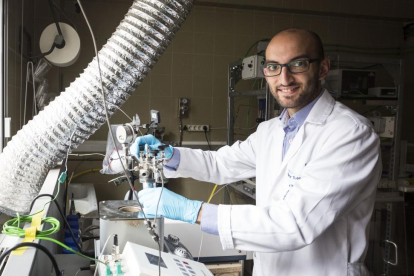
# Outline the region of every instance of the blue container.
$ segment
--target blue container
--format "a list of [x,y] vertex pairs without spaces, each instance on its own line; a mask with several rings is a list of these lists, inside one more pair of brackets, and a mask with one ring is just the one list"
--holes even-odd
[[[79,233],[79,217],[76,215],[68,215],[67,218],[68,223],[70,228],[71,228],[76,240],[76,242],[80,242],[78,237]],[[66,229],[65,232],[64,244],[69,247],[75,251],[78,251],[76,244],[71,235],[69,229]],[[74,254],[74,253],[64,248],[62,251],[63,254]]]

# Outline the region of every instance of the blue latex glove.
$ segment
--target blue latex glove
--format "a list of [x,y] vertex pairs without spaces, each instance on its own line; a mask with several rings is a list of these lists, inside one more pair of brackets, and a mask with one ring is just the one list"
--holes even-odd
[[[150,151],[151,150],[159,150],[158,146],[163,145],[165,145],[162,143],[152,135],[144,135],[146,136],[141,136],[136,138],[135,142],[131,145],[130,150],[131,154],[136,155],[134,156],[139,157],[139,155],[140,151],[139,146],[146,145],[148,145]],[[172,146],[169,146],[164,149],[166,159],[170,159],[173,155],[174,149]]]
[[[200,208],[203,203],[202,201],[190,200],[167,189],[158,187],[160,188],[149,188],[141,190],[138,194],[139,200],[143,207],[144,213],[149,216],[155,216],[155,214],[158,202],[159,201],[158,211],[156,216],[163,216],[171,219],[184,221],[193,224],[196,222]],[[159,199],[161,195],[161,199]]]

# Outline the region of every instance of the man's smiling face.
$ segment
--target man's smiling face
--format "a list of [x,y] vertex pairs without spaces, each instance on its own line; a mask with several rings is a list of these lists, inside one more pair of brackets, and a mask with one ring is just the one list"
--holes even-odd
[[304,31],[297,32],[284,32],[280,33],[273,38],[269,44],[266,51],[266,64],[285,64],[297,60],[311,60],[320,58],[320,61],[310,63],[309,68],[306,72],[298,73],[291,73],[287,67],[283,67],[280,75],[271,77],[266,77],[268,84],[273,95],[281,106],[288,109],[290,116],[314,100],[320,94],[320,80],[325,77],[329,70],[329,61],[324,59],[318,55],[317,48],[313,37]]

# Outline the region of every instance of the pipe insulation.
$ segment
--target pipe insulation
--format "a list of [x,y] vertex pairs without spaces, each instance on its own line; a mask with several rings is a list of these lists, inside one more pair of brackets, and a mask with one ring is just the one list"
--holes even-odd
[[[27,214],[32,200],[37,196],[49,170],[65,158],[67,153],[76,148],[92,135],[96,130],[106,122],[99,77],[98,63],[95,57],[88,65],[84,72],[52,102],[21,129],[6,146],[0,156],[0,211],[12,216],[18,214]],[[99,52],[99,56],[108,112],[110,117],[128,99],[142,81],[165,50],[184,21],[194,4],[194,0],[135,0],[132,6],[111,37]]]

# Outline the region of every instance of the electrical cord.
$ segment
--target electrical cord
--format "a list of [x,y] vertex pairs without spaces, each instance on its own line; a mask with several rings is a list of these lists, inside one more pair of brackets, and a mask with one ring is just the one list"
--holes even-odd
[[56,259],[54,257],[47,248],[39,244],[35,243],[27,242],[23,242],[25,243],[20,243],[12,247],[3,253],[0,257],[0,263],[2,263],[6,256],[7,256],[14,250],[23,247],[33,247],[42,251],[48,256],[51,261],[55,271],[56,276],[63,276],[63,274],[60,270],[57,263]]
[[64,36],[63,35],[58,22],[54,9],[54,5],[53,0],[49,0],[48,2],[52,13],[52,16],[54,20],[57,30],[60,36]]
[[69,144],[68,149],[66,154],[65,165],[65,173],[67,173],[68,169],[67,164],[69,156],[69,153],[71,149],[72,144],[72,140],[74,135],[76,131],[76,128],[75,128],[72,133],[69,139]]
[[100,229],[100,226],[96,225],[91,225],[89,226],[83,230],[84,233],[92,231],[98,229]]
[[[58,202],[55,200],[56,201],[52,201],[55,203],[58,210],[64,221],[67,228],[68,229],[73,241],[75,244],[79,252],[84,255],[88,256],[88,253],[84,252],[81,247],[78,243],[74,234],[71,227],[70,226]],[[49,194],[41,194],[34,199],[31,204],[31,209],[34,203],[38,198],[43,197],[49,197],[53,198],[53,196]]]
[[[32,218],[28,216],[22,216],[22,217],[18,215],[17,217],[9,220],[4,223],[2,233],[10,236],[21,237],[25,237],[25,230],[21,228],[20,229],[20,224],[23,223],[31,222]],[[60,224],[58,220],[56,218],[50,217],[40,219],[42,224],[47,222],[47,223],[51,224],[52,227],[46,230],[36,231],[36,237],[43,237],[48,236],[59,231]]]
[[[109,238],[107,238],[102,250],[99,255],[97,259],[100,260],[100,259],[102,255],[105,250],[109,240],[110,240],[111,237],[115,236],[115,234],[112,234],[107,237]],[[95,276],[98,270],[98,266],[97,265],[94,273],[94,276]]]
[[260,42],[268,42],[271,40],[268,38],[264,38],[266,39],[262,39],[257,41],[253,43],[249,49],[248,49],[246,53],[242,58],[243,59],[248,56],[248,55],[252,48]]
[[29,59],[38,58],[42,58],[52,53],[56,47],[56,46],[54,43],[49,51],[48,49],[48,51],[35,56],[25,57],[25,58]]
[[105,154],[97,153],[90,153],[88,154],[69,154],[69,156],[77,156],[75,157],[90,156],[97,155],[105,157],[107,156]]
[[109,266],[107,264],[99,260],[80,253],[76,251],[64,244],[59,241],[56,240],[51,238],[45,237],[36,237],[36,239],[44,240],[56,243],[57,244],[69,251],[83,258],[87,259],[91,261],[98,262],[104,264],[105,266]]
[[208,146],[211,152],[212,149],[209,141],[207,135],[207,130],[205,126],[204,129],[205,127],[204,132],[205,136]]
[[[96,44],[95,37],[91,26],[84,11],[80,0],[77,0],[78,4],[90,31],[94,47],[98,67],[100,84],[101,88],[101,91],[105,113],[105,115],[109,131],[112,143],[115,149],[117,148],[113,132],[110,124],[108,112],[107,108],[106,99],[103,82],[101,69],[100,68],[100,62]],[[122,167],[126,178],[127,178],[129,186],[135,197],[138,204],[141,209],[147,227],[150,233],[154,240],[158,243],[159,249],[159,253],[161,256],[161,251],[160,238],[155,232],[150,222],[144,213],[142,205],[139,200],[137,191],[134,188],[131,180],[122,161],[121,163]],[[119,159],[122,159],[118,151],[116,151]],[[159,262],[159,275],[161,275],[160,264]]]
[[121,111],[132,123],[133,120],[127,113],[120,108],[121,107],[116,106],[117,110]]
[[32,77],[33,95],[34,98],[33,103],[34,107],[33,112],[34,110],[35,114],[37,113],[36,102],[36,92],[35,87],[34,72],[34,68],[33,61],[32,63],[31,61],[27,63],[27,69],[26,76],[25,91],[24,104],[23,121],[23,125],[25,124],[26,116],[27,95],[29,79],[30,77],[29,69],[30,65],[32,69],[31,72]]
[[[160,176],[161,180],[162,186],[161,192],[159,197],[158,200],[156,208],[155,216],[154,217],[153,223],[154,225],[157,217],[159,204],[160,204],[161,197],[164,189],[164,183],[163,174],[162,176],[161,170],[158,169],[157,171]],[[159,242],[158,241],[159,250],[158,267],[159,272],[159,276],[161,276],[161,268],[160,264],[161,256],[161,246]]]
[[[214,192],[216,189],[218,185],[216,184],[213,189],[211,194],[207,202],[208,203],[210,202],[213,197],[217,194],[224,188],[228,186],[230,184],[226,184],[222,187],[216,192],[214,194]],[[201,253],[203,241],[204,232],[202,232],[200,243],[198,255],[197,261],[199,261]]]
[[[66,183],[64,196],[63,196],[65,203],[64,201],[64,206],[63,213],[66,217],[67,211],[68,194],[68,189],[73,177],[74,172],[72,172],[70,179],[69,177],[69,182]],[[79,165],[81,163],[80,161]]]
[[[103,103],[106,119],[108,126],[111,139],[112,142],[115,149],[117,148],[115,140],[110,123],[109,118],[106,101],[106,99],[102,77],[102,73],[100,67],[100,62],[98,53],[94,34],[91,26],[84,11],[80,0],[77,0],[78,4],[90,31],[94,47],[97,63],[98,67],[99,75],[101,90],[101,94],[103,99]],[[141,209],[142,210],[143,209],[141,204],[139,201],[137,192],[134,189],[126,169],[122,161],[121,163],[122,167],[131,189],[132,190]],[[142,212],[145,220],[148,221],[144,212]],[[121,159],[121,156],[120,156],[118,151],[116,151],[117,154],[119,159]]]
[[62,15],[67,19],[70,24],[71,22],[72,27],[77,31],[78,31],[76,26],[70,19],[59,7],[56,3],[52,0],[52,2],[54,6],[60,13]]
[[[53,19],[57,29],[59,35],[62,36],[63,40],[61,43],[62,44],[56,44],[55,41],[53,43],[50,50],[44,53],[39,54],[39,55],[27,57],[23,55],[22,51],[21,50],[21,55],[25,58],[30,60],[34,58],[41,58],[46,56],[52,53],[56,47],[59,48],[63,48],[65,45],[65,43],[61,29],[55,13],[54,6],[58,8],[58,9],[69,21],[71,23],[74,25],[70,20],[57,6],[53,1],[54,0],[48,0],[49,5],[51,10]],[[76,30],[76,25],[75,28]]]

